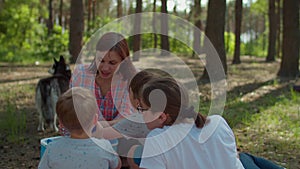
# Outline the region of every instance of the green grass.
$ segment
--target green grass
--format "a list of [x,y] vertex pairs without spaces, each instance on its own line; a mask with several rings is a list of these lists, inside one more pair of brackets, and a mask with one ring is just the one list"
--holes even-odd
[[0,97],[1,102],[3,103],[0,112],[0,129],[1,133],[5,133],[6,135],[5,136],[9,142],[22,142],[24,141],[26,126],[27,115],[25,111],[24,110],[19,108],[27,104],[27,102],[31,100],[33,95],[33,86],[29,84],[18,84],[11,88],[8,86],[3,85],[0,89],[1,94]]
[[24,140],[24,135],[26,127],[26,114],[23,112],[17,112],[16,108],[10,103],[9,102],[6,106],[6,113],[2,121],[1,122],[1,126],[0,128],[3,130],[7,130],[9,134],[8,135],[7,137],[8,141],[15,142],[19,142]]
[[[229,113],[225,117],[233,128],[237,138],[238,146],[244,150],[252,153],[272,160],[288,168],[295,168],[294,164],[290,164],[290,162],[300,156],[300,112],[300,94],[291,90],[286,92],[278,96],[266,96],[257,107],[246,103],[238,103],[227,106]],[[290,156],[288,160],[284,156]]]

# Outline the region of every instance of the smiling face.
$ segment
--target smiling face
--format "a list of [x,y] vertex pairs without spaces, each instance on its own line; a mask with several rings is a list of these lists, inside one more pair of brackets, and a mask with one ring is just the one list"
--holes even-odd
[[96,54],[96,61],[99,74],[100,78],[105,79],[112,79],[113,76],[118,67],[122,61],[122,59],[120,55],[114,51],[108,51],[110,52],[104,51],[97,51]]

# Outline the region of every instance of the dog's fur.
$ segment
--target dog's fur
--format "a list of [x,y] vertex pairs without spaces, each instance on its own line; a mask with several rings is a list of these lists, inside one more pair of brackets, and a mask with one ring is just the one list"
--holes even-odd
[[[44,131],[44,123],[46,122],[50,127],[52,131],[58,131],[57,125],[56,104],[57,101],[59,96],[66,91],[69,87],[69,81],[71,77],[71,71],[69,66],[65,63],[65,59],[61,55],[59,61],[57,61],[54,57],[54,63],[52,67],[52,69],[53,75],[50,77],[42,79],[40,79],[37,85],[36,90],[36,94],[35,98],[36,108],[39,114],[39,120],[38,131]],[[48,71],[51,72],[51,70]]]

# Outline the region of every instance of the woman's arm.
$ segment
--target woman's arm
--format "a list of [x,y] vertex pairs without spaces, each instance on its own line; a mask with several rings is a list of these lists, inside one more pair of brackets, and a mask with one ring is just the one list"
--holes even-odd
[[104,127],[109,127],[114,125],[124,118],[125,117],[120,117],[120,118],[109,121],[101,121],[101,124],[104,124]]
[[98,138],[102,138],[110,140],[113,139],[121,138],[123,137],[118,131],[113,128],[109,126],[110,127],[104,127],[103,129],[102,124],[101,122],[97,122],[96,126],[96,130],[92,133],[92,136]]

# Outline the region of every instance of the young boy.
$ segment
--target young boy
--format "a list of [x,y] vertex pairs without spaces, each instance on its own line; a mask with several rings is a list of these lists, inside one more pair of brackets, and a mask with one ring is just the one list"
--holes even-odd
[[56,111],[60,121],[70,132],[70,137],[63,137],[56,141],[49,144],[39,164],[38,168],[44,169],[51,168],[101,168],[105,169],[109,168],[114,169],[121,167],[121,163],[118,155],[114,151],[109,141],[104,139],[100,139],[92,138],[91,135],[92,128],[96,125],[98,119],[97,110],[98,109],[95,97],[90,90],[79,87],[73,87],[59,97],[56,107]]

